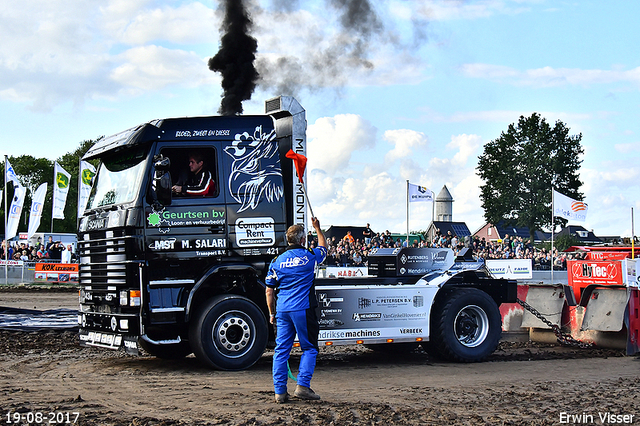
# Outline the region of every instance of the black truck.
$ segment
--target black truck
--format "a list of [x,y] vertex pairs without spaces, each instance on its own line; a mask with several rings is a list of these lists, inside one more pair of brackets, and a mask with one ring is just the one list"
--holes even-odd
[[[264,280],[270,261],[286,248],[285,231],[291,223],[307,223],[306,198],[291,161],[284,156],[289,150],[306,155],[306,112],[294,98],[281,96],[266,101],[266,115],[177,118],[152,121],[100,140],[84,155],[83,160],[100,159],[88,205],[79,225],[80,345],[121,350],[137,355],[141,349],[155,356],[166,358],[184,357],[192,353],[205,364],[218,369],[237,370],[251,367],[274,341],[274,331],[267,320]],[[502,330],[498,305],[516,300],[516,282],[493,278],[482,264],[463,254],[455,258],[451,249],[380,249],[369,258],[369,276],[356,279],[317,278],[316,282],[321,344],[364,344],[374,349],[411,349],[420,344],[431,353],[462,362],[481,361],[495,350]],[[186,182],[189,158],[202,157],[205,169],[211,174],[215,188],[204,196],[186,196],[172,193],[172,186]]]

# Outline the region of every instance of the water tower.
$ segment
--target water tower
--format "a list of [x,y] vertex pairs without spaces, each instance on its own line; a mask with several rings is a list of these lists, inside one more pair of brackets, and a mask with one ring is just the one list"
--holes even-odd
[[452,211],[452,204],[454,200],[451,195],[445,184],[442,189],[435,199],[435,217],[434,221],[449,222],[453,222]]

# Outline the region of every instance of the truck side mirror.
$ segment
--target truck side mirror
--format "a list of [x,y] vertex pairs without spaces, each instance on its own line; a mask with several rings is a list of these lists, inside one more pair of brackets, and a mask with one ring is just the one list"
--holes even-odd
[[149,202],[154,205],[165,206],[171,205],[172,199],[171,195],[172,187],[172,181],[170,171],[170,159],[159,154],[153,157],[154,168],[153,177],[149,194]]

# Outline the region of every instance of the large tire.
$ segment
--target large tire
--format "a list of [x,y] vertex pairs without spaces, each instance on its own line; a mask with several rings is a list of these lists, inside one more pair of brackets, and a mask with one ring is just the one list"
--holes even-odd
[[192,353],[189,343],[184,341],[175,344],[161,345],[153,344],[142,339],[139,339],[139,343],[142,348],[151,355],[163,359],[180,359],[185,357]]
[[453,360],[459,362],[477,362],[482,361],[495,351],[501,336],[501,317],[497,304],[488,294],[480,290],[471,288],[450,290],[443,299],[439,300],[432,313],[432,321],[429,353],[436,353],[440,358]]
[[235,295],[222,295],[213,298],[205,303],[196,313],[192,320],[189,333],[190,343],[194,353],[199,360],[216,369],[233,371],[246,369],[253,365],[262,355],[266,347],[268,335],[267,323],[264,314],[256,304],[247,298]]

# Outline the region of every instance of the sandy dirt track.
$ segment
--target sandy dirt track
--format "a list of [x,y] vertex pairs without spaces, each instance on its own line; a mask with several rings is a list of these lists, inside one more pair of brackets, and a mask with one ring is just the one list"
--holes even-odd
[[[210,371],[191,356],[179,361],[169,361],[148,357],[131,357],[120,353],[79,347],[74,332],[32,332],[0,331],[0,422],[7,425],[7,413],[43,413],[46,420],[60,413],[78,413],[78,424],[93,425],[409,425],[534,425],[585,424],[569,416],[578,416],[588,424],[614,424],[601,421],[600,415],[612,414],[615,420],[629,419],[631,424],[640,425],[640,358],[623,356],[619,351],[596,349],[586,350],[539,344],[512,344],[504,342],[488,362],[476,364],[454,364],[434,360],[421,350],[401,355],[383,355],[362,347],[334,347],[321,349],[312,386],[323,398],[320,402],[293,401],[284,405],[274,404],[271,380],[271,352],[267,351],[253,368],[240,372]],[[77,293],[42,296],[48,292],[24,293],[25,297],[0,291],[0,305],[40,309],[66,307],[59,303],[76,304]],[[292,367],[295,371],[299,357],[292,357]],[[290,393],[295,388],[290,380]]]

